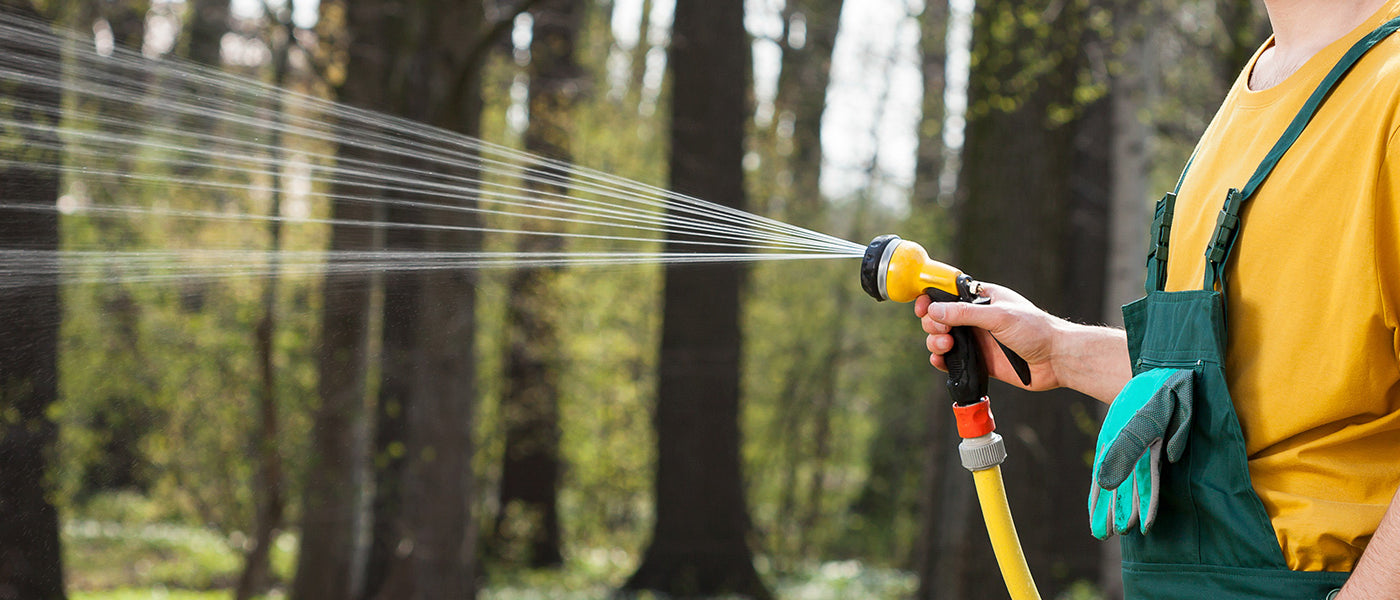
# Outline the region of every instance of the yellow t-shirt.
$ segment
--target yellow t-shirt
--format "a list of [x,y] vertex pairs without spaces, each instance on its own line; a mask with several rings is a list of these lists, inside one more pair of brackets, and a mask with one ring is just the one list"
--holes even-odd
[[[1398,32],[1372,49],[1338,85],[1312,121],[1244,209],[1239,239],[1227,270],[1228,346],[1226,364],[1228,383],[1243,430],[1253,485],[1271,518],[1289,567],[1295,570],[1352,570],[1400,484],[1400,353],[1397,316],[1400,311],[1400,87],[1400,36]],[[1229,188],[1241,188],[1323,77],[1355,41],[1400,12],[1400,0],[1392,0],[1365,23],[1315,56],[1276,87],[1252,92],[1246,82],[1258,53],[1234,85],[1203,137],[1179,195],[1169,250],[1167,290],[1200,289],[1203,285],[1204,253]]]

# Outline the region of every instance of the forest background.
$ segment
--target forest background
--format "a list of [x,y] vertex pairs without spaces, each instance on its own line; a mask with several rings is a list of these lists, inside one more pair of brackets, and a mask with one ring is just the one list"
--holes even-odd
[[[643,265],[374,274],[350,278],[291,273],[238,278],[0,285],[0,599],[280,597],[334,600],[414,598],[604,598],[616,591],[792,598],[1004,598],[966,472],[957,466],[942,376],[930,369],[910,307],[873,303],[859,292],[854,259],[712,267]],[[914,0],[369,0],[280,3],[275,0],[0,0],[0,9],[43,19],[101,46],[130,48],[149,61],[186,61],[654,184],[858,242],[893,231],[980,278],[1012,286],[1048,310],[1084,322],[1111,323],[1140,289],[1151,201],[1170,184],[1237,72],[1268,32],[1261,8],[1246,0],[961,0],[947,4]],[[359,210],[296,190],[342,184],[299,181],[294,159],[278,172],[274,192],[241,193],[140,185],[103,174],[135,169],[133,157],[69,154],[62,176],[34,172],[14,115],[0,134],[0,205],[45,201],[59,208],[47,221],[0,212],[0,248],[174,248],[218,244],[281,249],[460,248],[559,250],[549,242],[513,236],[356,235],[328,225],[233,227],[226,223],[104,218],[87,206],[177,206],[326,219]],[[1032,568],[1046,597],[1117,597],[1115,546],[1089,537],[1082,509],[1098,406],[1070,392],[1027,396],[1000,384],[992,392],[1008,447],[1007,486]],[[159,118],[116,103],[79,109],[60,97],[70,127],[100,132],[112,122]],[[391,209],[357,216],[387,224],[425,217]],[[353,154],[286,142],[280,151]],[[183,83],[151,79],[144,94]],[[227,127],[186,117],[182,128]],[[28,51],[0,40],[0,54]]]

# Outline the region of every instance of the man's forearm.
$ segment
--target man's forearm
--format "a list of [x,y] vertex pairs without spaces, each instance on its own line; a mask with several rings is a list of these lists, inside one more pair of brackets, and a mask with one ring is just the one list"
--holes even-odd
[[1056,328],[1053,363],[1057,378],[1063,387],[1067,387],[1088,395],[1106,404],[1111,402],[1132,376],[1125,332],[1121,329],[1106,327],[1075,324],[1067,321],[1062,321]]
[[1379,526],[1369,543],[1354,572],[1336,600],[1372,600],[1400,598],[1400,490],[1398,490]]

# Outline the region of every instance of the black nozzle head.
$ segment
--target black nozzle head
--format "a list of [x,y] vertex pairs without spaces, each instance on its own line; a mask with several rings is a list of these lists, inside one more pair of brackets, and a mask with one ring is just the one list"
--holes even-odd
[[881,264],[887,247],[901,239],[895,234],[886,234],[874,238],[867,248],[863,256],[860,273],[861,286],[863,290],[878,301],[882,301],[886,299],[880,276]]

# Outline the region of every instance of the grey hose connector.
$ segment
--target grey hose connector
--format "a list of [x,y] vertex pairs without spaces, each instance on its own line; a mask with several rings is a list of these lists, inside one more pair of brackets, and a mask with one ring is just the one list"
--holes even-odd
[[998,434],[994,432],[975,438],[963,439],[958,448],[962,465],[968,470],[973,472],[992,468],[1003,463],[1007,456],[1003,438]]

